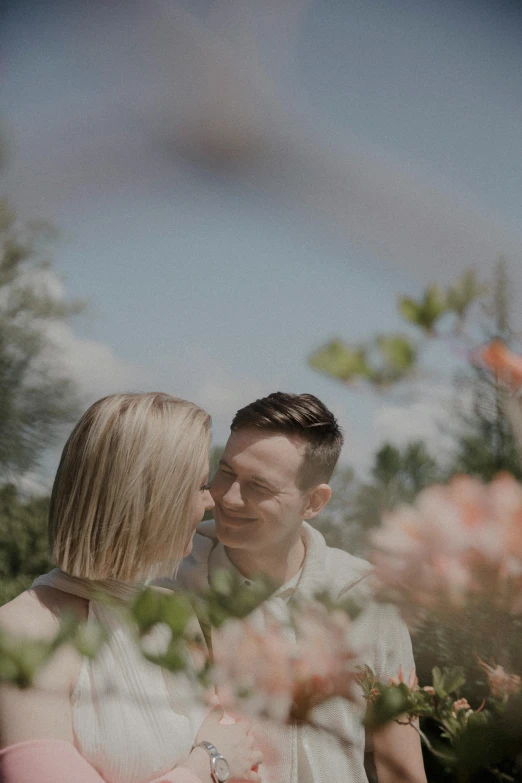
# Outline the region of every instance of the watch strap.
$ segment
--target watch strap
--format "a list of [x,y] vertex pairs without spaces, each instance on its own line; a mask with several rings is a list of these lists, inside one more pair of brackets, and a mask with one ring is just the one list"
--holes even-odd
[[221,755],[213,744],[207,741],[201,741],[194,747],[204,747],[207,751],[211,757],[216,757]]
[[224,761],[228,769],[228,765],[224,757],[216,748],[213,744],[207,741],[201,741],[193,747],[202,747],[206,750],[210,757],[211,767],[211,777],[216,783],[220,783],[225,780],[228,780],[229,774],[228,772],[226,778],[220,778],[216,769],[216,761],[220,760]]

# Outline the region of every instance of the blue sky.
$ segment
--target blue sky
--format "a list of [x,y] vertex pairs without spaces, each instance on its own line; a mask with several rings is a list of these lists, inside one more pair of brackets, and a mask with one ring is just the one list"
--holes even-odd
[[[62,230],[56,258],[68,294],[88,299],[89,309],[69,330],[55,331],[64,362],[89,400],[115,390],[158,388],[196,400],[212,413],[220,442],[237,407],[275,389],[316,393],[339,414],[348,436],[343,459],[363,469],[376,445],[388,436],[402,441],[419,434],[440,448],[433,417],[439,413],[430,382],[420,389],[422,398],[392,399],[348,390],[306,368],[308,352],[335,334],[353,341],[401,326],[394,307],[398,293],[416,294],[429,279],[449,279],[473,262],[485,273],[497,252],[509,254],[516,292],[521,280],[522,120],[520,18],[516,3],[291,0],[156,2],[147,3],[16,3],[8,4],[1,35],[3,67],[0,96],[9,161],[1,183],[25,217],[48,217]],[[215,130],[233,132],[244,123],[261,135],[241,161],[202,156],[176,142],[182,127],[190,142]],[[436,375],[443,379],[452,363],[439,348],[432,353]]]

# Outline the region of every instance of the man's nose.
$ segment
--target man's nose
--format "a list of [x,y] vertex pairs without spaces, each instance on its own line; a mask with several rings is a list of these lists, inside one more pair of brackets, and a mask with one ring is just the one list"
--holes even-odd
[[243,499],[241,493],[239,482],[234,481],[227,490],[222,497],[221,501],[225,506],[232,507],[244,506]]

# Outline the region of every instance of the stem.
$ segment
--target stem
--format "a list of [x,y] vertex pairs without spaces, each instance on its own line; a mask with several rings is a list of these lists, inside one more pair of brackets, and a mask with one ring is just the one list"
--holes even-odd
[[506,783],[515,783],[515,778],[505,773],[503,773],[499,770],[494,768],[487,768],[489,772],[496,776],[499,780],[506,781]]
[[505,392],[502,396],[502,403],[505,414],[510,424],[513,434],[519,456],[522,460],[522,412],[521,412],[519,399],[513,395]]

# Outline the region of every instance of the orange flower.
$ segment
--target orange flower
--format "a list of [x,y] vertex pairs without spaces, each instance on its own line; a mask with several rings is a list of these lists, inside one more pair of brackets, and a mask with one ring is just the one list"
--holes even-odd
[[506,346],[504,342],[498,339],[494,339],[489,343],[482,347],[477,353],[477,357],[481,363],[495,375],[496,379],[509,387],[514,391],[518,391],[522,386],[522,356],[514,353]]

